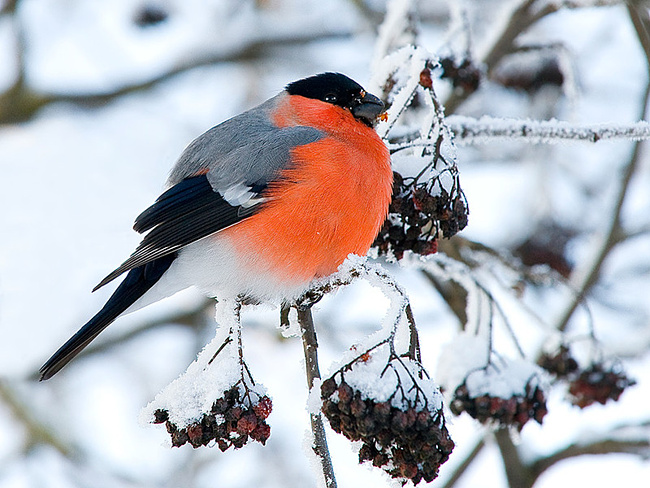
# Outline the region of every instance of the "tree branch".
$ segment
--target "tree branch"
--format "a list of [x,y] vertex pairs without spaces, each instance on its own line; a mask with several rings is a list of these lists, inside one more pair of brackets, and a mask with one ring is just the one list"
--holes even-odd
[[650,9],[650,2],[647,0],[633,0],[627,2],[627,6],[628,14],[637,34],[641,46],[645,53],[646,59],[650,60],[650,15],[647,10]]
[[26,451],[36,444],[46,444],[52,447],[62,455],[69,458],[76,451],[73,447],[64,443],[61,439],[54,435],[48,427],[42,423],[36,414],[29,409],[28,404],[23,403],[19,398],[15,390],[9,382],[4,380],[0,380],[0,399],[9,409],[17,421],[20,422],[27,432],[25,449]]
[[[452,116],[446,119],[447,125],[454,135],[456,143],[466,145],[483,143],[503,139],[514,140],[532,143],[554,143],[564,141],[581,141],[594,143],[605,140],[632,140],[637,141],[650,139],[650,123],[643,120],[628,124],[573,124],[565,121],[551,120],[545,121],[495,118],[485,116],[478,119],[460,116]],[[409,141],[414,146],[434,145],[431,143],[427,144],[423,141]]]
[[503,459],[509,486],[511,488],[531,488],[544,472],[559,462],[583,455],[594,455],[614,453],[632,454],[640,456],[647,457],[650,447],[650,440],[643,438],[622,440],[610,438],[616,436],[615,430],[604,435],[606,438],[586,444],[573,443],[551,455],[541,458],[531,464],[525,464],[520,457],[517,447],[512,441],[508,430],[502,429],[495,432],[495,437]]
[[[522,0],[520,4],[514,9],[508,18],[508,22],[504,27],[491,46],[487,49],[480,62],[484,66],[488,78],[492,75],[493,71],[504,57],[515,50],[515,42],[519,35],[543,18],[563,8],[572,9],[600,6],[607,6],[620,4],[624,0],[594,0],[589,2],[563,1],[548,1],[537,7],[539,0]],[[469,92],[455,90],[444,103],[445,111],[448,115],[454,113],[457,109],[469,96]]]
[[534,485],[534,480],[528,468],[523,462],[515,445],[510,437],[510,433],[507,429],[501,428],[494,433],[501,455],[503,461],[509,488],[530,488]]
[[0,124],[10,124],[27,120],[34,116],[37,111],[49,104],[59,102],[73,103],[86,106],[100,106],[124,95],[147,90],[177,75],[198,67],[209,66],[217,63],[236,60],[240,61],[249,58],[254,59],[263,57],[269,48],[286,45],[298,45],[316,40],[349,36],[350,33],[336,30],[324,31],[307,30],[303,32],[292,32],[280,33],[271,38],[255,39],[247,43],[243,42],[235,50],[203,53],[183,60],[178,65],[143,82],[119,86],[109,92],[93,94],[84,93],[64,95],[56,94],[46,94],[34,91],[27,83],[23,75],[24,69],[24,63],[21,57],[19,69],[21,74],[14,85],[6,92],[0,94]]
[[[517,37],[533,23],[532,17],[530,11],[532,6],[537,0],[523,0],[517,8],[515,8],[507,23],[499,35],[483,57],[480,62],[485,68],[487,76],[489,77],[499,61],[506,55],[513,50],[514,42]],[[459,106],[466,100],[469,95],[468,91],[454,91],[444,103],[445,111],[448,115],[454,113]]]
[[650,441],[646,440],[625,440],[605,439],[600,441],[588,444],[573,444],[551,455],[538,460],[531,465],[529,470],[536,481],[545,471],[559,462],[576,457],[584,455],[594,455],[616,453],[642,455],[640,456],[647,457]]
[[[305,307],[297,306],[298,321],[301,328],[307,378],[308,385],[310,392],[313,389],[315,380],[321,378],[318,362],[317,348],[318,348],[316,335],[310,306]],[[336,488],[337,484],[329,452],[325,430],[321,414],[314,412],[310,412],[310,418],[313,437],[313,443],[312,448],[320,461],[326,488]]]
[[0,15],[3,14],[12,14],[15,12],[18,1],[19,0],[5,0],[4,4],[0,9]]

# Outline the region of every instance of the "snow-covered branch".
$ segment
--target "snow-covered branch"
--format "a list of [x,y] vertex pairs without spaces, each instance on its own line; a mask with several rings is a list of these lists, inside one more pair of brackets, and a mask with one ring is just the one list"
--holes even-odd
[[[446,121],[449,128],[454,135],[454,139],[457,144],[469,145],[485,143],[500,139],[517,140],[532,143],[556,143],[564,141],[572,141],[597,142],[607,140],[626,140],[637,141],[650,139],[650,123],[643,121],[626,124],[573,124],[568,122],[556,120],[541,121],[533,120],[504,119],[485,116],[479,119],[456,115],[447,117]],[[435,140],[417,138],[408,142],[391,144],[389,149],[397,150],[409,147],[427,147],[435,145]]]

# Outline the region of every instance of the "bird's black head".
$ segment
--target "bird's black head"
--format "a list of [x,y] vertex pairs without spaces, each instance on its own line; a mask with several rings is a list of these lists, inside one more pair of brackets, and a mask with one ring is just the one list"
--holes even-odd
[[375,121],[384,108],[383,102],[375,96],[367,92],[355,81],[340,73],[327,72],[293,82],[286,86],[286,91],[291,95],[297,95],[326,102],[350,110],[355,117],[368,126],[372,127]]

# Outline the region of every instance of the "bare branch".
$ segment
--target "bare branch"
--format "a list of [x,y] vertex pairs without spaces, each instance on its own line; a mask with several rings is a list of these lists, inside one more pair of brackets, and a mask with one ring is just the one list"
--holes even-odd
[[[302,44],[315,40],[348,36],[350,33],[335,29],[329,30],[315,30],[311,29],[298,32],[292,31],[278,34],[273,38],[255,39],[248,43],[241,43],[237,48],[230,51],[209,52],[187,58],[169,70],[159,74],[146,81],[117,87],[111,91],[97,94],[79,93],[62,95],[58,94],[46,94],[34,91],[26,82],[24,76],[20,76],[16,83],[7,92],[0,94],[0,125],[14,123],[28,120],[39,110],[49,104],[59,102],[73,103],[88,106],[100,106],[124,95],[147,90],[177,75],[198,67],[207,66],[226,61],[253,59],[265,56],[269,49],[277,46]],[[21,74],[24,69],[21,63]]]
[[[318,348],[315,330],[311,311],[311,307],[305,307],[297,306],[298,319],[301,329],[305,359],[305,363],[308,385],[310,392],[314,386],[315,380],[321,378],[318,362],[317,348]],[[320,461],[326,488],[336,488],[337,484],[329,452],[325,430],[321,414],[314,412],[310,412],[310,416],[313,439],[313,443],[312,448]]]
[[66,443],[55,435],[50,428],[45,425],[39,420],[38,415],[30,409],[29,404],[21,401],[14,387],[7,380],[0,380],[0,401],[9,408],[15,419],[20,422],[27,431],[25,451],[37,444],[46,444],[52,447],[62,455],[68,457],[73,456],[74,448]]
[[615,439],[616,431],[605,433],[604,438],[590,443],[584,444],[574,443],[560,450],[549,456],[540,459],[531,464],[529,469],[535,480],[549,468],[562,461],[584,455],[593,455],[614,453],[631,454],[647,458],[650,447],[650,440],[642,438],[634,439]]
[[[489,77],[497,64],[502,58],[513,50],[515,39],[534,22],[531,12],[532,6],[537,0],[523,0],[517,8],[515,8],[507,23],[490,48],[489,47],[481,60]],[[458,107],[462,104],[469,95],[469,93],[464,91],[462,92],[454,91],[444,103],[445,111],[448,115],[454,113]]]
[[5,0],[4,4],[0,9],[0,14],[11,14],[15,13],[16,8],[18,1],[19,0]]
[[648,0],[633,0],[627,2],[628,13],[635,29],[640,43],[645,53],[646,59],[650,60],[650,13],[649,15],[650,3]]
[[512,441],[509,430],[505,429],[499,429],[494,434],[503,461],[509,488],[531,488],[534,483],[534,479],[529,472],[520,455],[516,445]]
[[[537,0],[522,0],[520,4],[514,8],[502,30],[490,47],[488,48],[480,61],[485,68],[488,78],[501,60],[516,49],[516,41],[519,36],[534,24],[545,17],[564,8],[572,9],[621,4],[623,0],[562,1],[553,1],[541,2]],[[444,103],[445,111],[448,115],[454,113],[461,104],[466,100],[470,93],[465,91],[454,91]]]

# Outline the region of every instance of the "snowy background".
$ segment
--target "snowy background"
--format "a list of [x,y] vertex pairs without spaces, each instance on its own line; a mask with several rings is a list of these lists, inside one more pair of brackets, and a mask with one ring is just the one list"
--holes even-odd
[[[5,0],[0,17],[0,458],[0,487],[314,487],[317,477],[307,453],[307,392],[300,340],[283,338],[278,330],[279,312],[268,305],[244,310],[244,351],[255,376],[273,396],[272,433],[266,447],[255,444],[234,452],[189,448],[170,449],[164,427],[138,425],[138,413],[160,390],[182,372],[213,334],[213,306],[191,290],[119,320],[104,333],[95,348],[47,383],[36,383],[35,372],[54,350],[103,305],[112,290],[89,291],[133,250],[140,238],[131,228],[134,218],[157,197],[173,163],[188,142],[217,123],[278,93],[290,81],[322,71],[340,71],[368,86],[379,27],[386,5],[380,1],[323,0],[111,0]],[[549,222],[571,231],[563,256],[578,272],[591,258],[608,223],[621,171],[633,150],[633,142],[534,144],[491,141],[459,147],[457,159],[470,209],[470,224],[461,236],[509,253],[531,237],[551,231],[541,226]],[[627,236],[609,253],[589,298],[595,328],[606,354],[621,357],[629,374],[639,382],[616,402],[581,410],[566,403],[562,388],[553,389],[543,426],[528,424],[514,442],[524,461],[543,457],[571,444],[585,444],[624,424],[616,435],[649,440],[650,356],[650,155],[643,149],[622,208],[621,225]],[[546,86],[534,91],[514,90],[494,81],[509,68],[504,65],[455,111],[463,115],[566,120],[576,124],[630,123],[646,117],[641,111],[649,68],[624,4],[560,10],[535,24],[522,36],[525,43],[555,45],[564,73],[564,86]],[[453,2],[420,2],[418,43],[439,56],[459,52],[463,17],[472,28],[471,51],[480,60],[498,28],[506,22],[513,2],[492,0]],[[388,306],[384,296],[362,281],[325,298],[314,310],[323,372],[352,345],[376,330]],[[460,331],[457,318],[419,270],[387,264],[387,268],[408,291],[420,330],[424,363],[435,380],[440,352]],[[611,454],[575,458],[555,464],[534,486],[648,486],[650,464],[639,455]],[[432,486],[443,486],[482,438],[487,443],[455,486],[508,486],[503,464],[489,430],[467,416],[448,414],[456,450]],[[359,465],[347,439],[328,432],[339,487],[390,486],[382,472]],[[544,322],[552,323],[570,297],[565,287],[548,287],[527,303]],[[512,323],[526,343],[527,319],[515,314]],[[37,110],[15,111],[10,100],[20,100]],[[436,79],[438,92],[450,96],[449,85]],[[584,334],[582,311],[574,333]],[[457,16],[459,5],[467,6],[466,17]]]

